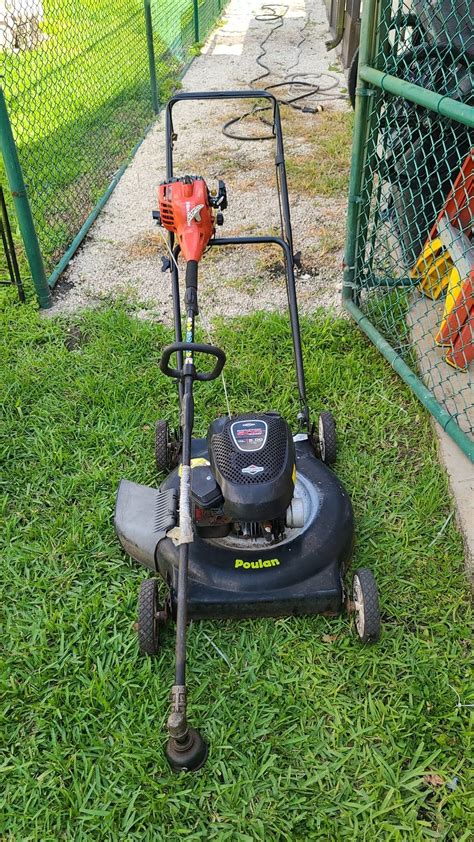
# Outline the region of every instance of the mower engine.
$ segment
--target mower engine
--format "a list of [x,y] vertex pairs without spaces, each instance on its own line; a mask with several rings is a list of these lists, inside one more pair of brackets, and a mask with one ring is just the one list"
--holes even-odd
[[[159,185],[159,211],[153,215],[163,227],[176,235],[183,256],[186,261],[199,261],[209,241],[215,232],[215,226],[224,224],[222,212],[227,206],[227,197],[225,183],[219,179],[217,193],[212,193],[202,177],[187,175],[180,178],[172,178]],[[218,210],[215,215],[213,209]]]
[[210,425],[207,439],[209,458],[194,466],[192,473],[192,495],[194,507],[194,524],[199,535],[204,538],[221,538],[231,535],[252,541],[263,539],[270,544],[283,540],[286,527],[296,528],[304,526],[304,508],[301,500],[294,496],[296,474],[294,445],[291,431],[286,421],[276,411],[219,418]]

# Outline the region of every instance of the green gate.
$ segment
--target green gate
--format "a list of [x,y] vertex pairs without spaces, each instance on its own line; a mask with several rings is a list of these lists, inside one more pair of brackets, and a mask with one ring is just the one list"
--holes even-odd
[[473,389],[470,373],[474,351],[474,314],[472,292],[474,277],[473,209],[474,205],[474,82],[473,78],[474,36],[469,4],[461,0],[365,0],[363,7],[343,291],[344,305],[360,326],[440,424],[470,458],[474,459],[474,412]]

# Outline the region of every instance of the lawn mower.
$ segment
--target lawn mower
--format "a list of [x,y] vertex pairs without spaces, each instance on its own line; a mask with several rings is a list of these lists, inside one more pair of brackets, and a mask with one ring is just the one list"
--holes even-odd
[[[176,93],[166,107],[167,178],[159,187],[159,210],[154,212],[154,219],[168,231],[169,256],[164,259],[164,269],[171,274],[175,341],[163,349],[160,371],[177,382],[180,408],[179,433],[172,435],[167,420],[158,420],[155,433],[156,469],[169,475],[157,489],[122,479],[117,493],[115,527],[123,550],[167,583],[167,599],[159,605],[157,576],[144,580],[140,588],[138,618],[139,647],[142,654],[153,656],[158,652],[161,628],[172,618],[176,621],[175,683],[172,688],[166,756],[173,771],[197,770],[206,762],[208,747],[200,733],[188,725],[186,695],[186,636],[188,619],[247,618],[340,613],[344,607],[355,613],[357,632],[364,643],[378,639],[380,624],[377,590],[373,575],[366,568],[355,571],[351,600],[343,582],[354,544],[353,512],[348,494],[329,466],[336,460],[336,425],[330,412],[321,410],[317,426],[312,423],[306,395],[294,271],[300,257],[294,254],[279,107],[275,97],[266,91]],[[195,320],[198,313],[198,266],[207,248],[258,245],[273,244],[283,251],[299,404],[295,429],[271,406],[235,415],[223,414],[211,423],[206,438],[193,438],[194,409],[193,392],[195,383],[210,381],[220,376],[226,360],[224,351],[214,345],[195,342]],[[222,180],[213,192],[200,175],[173,176],[173,146],[177,137],[173,125],[173,108],[179,101],[232,99],[269,99],[273,115],[272,130],[276,145],[276,174],[281,213],[281,236],[216,237],[216,226],[222,224],[228,198]],[[183,340],[178,269],[178,256],[185,258],[185,331]],[[204,356],[212,359],[212,367],[203,371],[197,360]]]

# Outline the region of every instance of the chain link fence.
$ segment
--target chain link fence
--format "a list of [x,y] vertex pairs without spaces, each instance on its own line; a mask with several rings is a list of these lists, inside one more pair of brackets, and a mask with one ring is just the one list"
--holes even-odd
[[474,102],[472,5],[461,0],[411,0],[366,0],[363,11],[344,293],[348,309],[463,450],[473,456],[474,398],[471,376],[474,353],[474,242],[473,238],[474,212]]
[[205,40],[211,29],[213,28],[216,18],[220,13],[222,3],[218,0],[201,0],[199,7],[200,26],[199,39],[201,42]]
[[[71,243],[90,217],[107,188],[113,186],[125,163],[144,134],[161,102],[165,102],[176,85],[186,64],[197,50],[195,44],[205,37],[215,22],[225,1],[218,0],[0,0],[0,76],[7,114],[2,116],[0,131],[7,133],[3,120],[9,120],[39,242],[42,259],[52,286],[60,271],[54,272]],[[14,155],[10,149],[8,165],[15,170]],[[3,170],[0,175],[3,183],[7,180]]]

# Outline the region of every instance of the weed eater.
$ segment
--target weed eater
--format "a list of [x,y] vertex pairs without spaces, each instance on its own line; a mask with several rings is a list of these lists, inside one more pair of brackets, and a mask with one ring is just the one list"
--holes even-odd
[[[157,471],[170,473],[158,489],[122,480],[117,493],[115,528],[124,551],[164,580],[169,592],[164,605],[158,605],[157,577],[145,580],[140,588],[138,627],[140,652],[152,656],[158,653],[160,628],[172,617],[176,620],[176,673],[171,699],[166,756],[173,770],[198,770],[206,761],[208,747],[199,732],[188,725],[186,695],[186,632],[188,619],[266,617],[340,613],[344,607],[355,612],[357,632],[364,643],[378,638],[380,626],[377,589],[371,571],[359,568],[354,574],[352,600],[347,597],[344,581],[354,542],[353,514],[348,494],[329,466],[336,458],[335,422],[329,411],[320,412],[317,428],[312,424],[306,396],[295,283],[293,247],[279,107],[273,95],[263,91],[177,93],[166,108],[167,179],[159,188],[159,211],[153,215],[169,233],[170,257],[164,268],[170,271],[173,301],[175,342],[164,348],[160,364],[161,372],[177,381],[180,407],[179,435],[171,436],[166,420],[157,421],[155,443]],[[198,270],[205,248],[263,244],[274,244],[283,251],[299,402],[296,433],[279,413],[267,408],[231,416],[223,415],[211,423],[205,439],[193,438],[194,405],[193,394],[194,383],[210,381],[220,376],[226,359],[224,351],[214,345],[195,343],[195,319],[198,314]],[[280,236],[216,237],[216,225],[221,224],[228,199],[223,181],[213,194],[202,177],[194,175],[177,178],[173,176],[173,107],[183,100],[266,98],[271,103],[276,144],[276,170],[282,222]],[[177,258],[180,253],[185,260],[185,337],[183,342]],[[199,356],[211,357],[213,368],[201,371]]]

